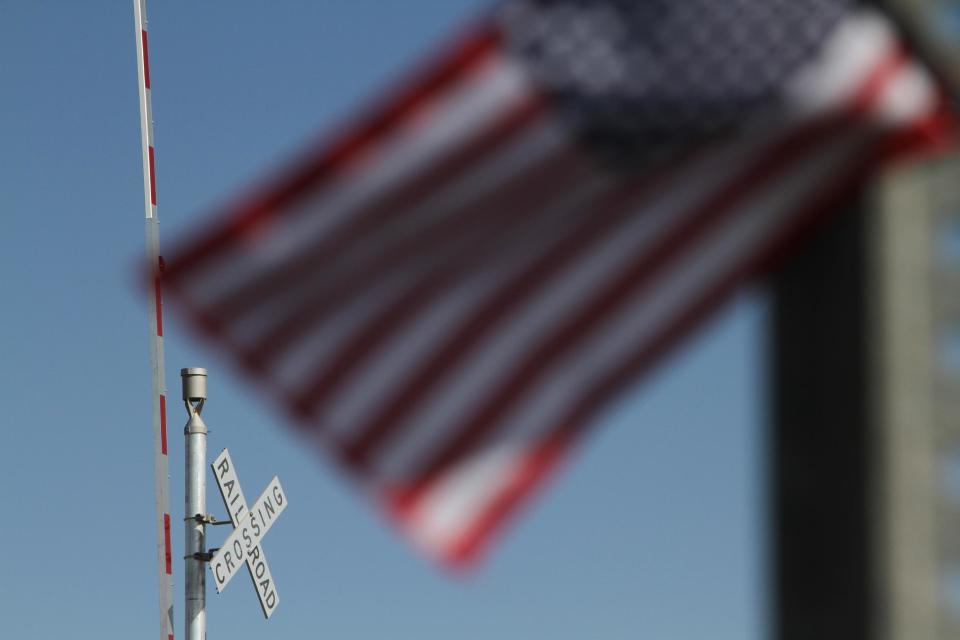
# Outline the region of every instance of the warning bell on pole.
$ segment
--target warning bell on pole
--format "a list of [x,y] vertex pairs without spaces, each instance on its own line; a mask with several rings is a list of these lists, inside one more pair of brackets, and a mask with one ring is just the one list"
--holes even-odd
[[181,369],[183,399],[185,402],[202,401],[207,398],[207,369],[195,367]]

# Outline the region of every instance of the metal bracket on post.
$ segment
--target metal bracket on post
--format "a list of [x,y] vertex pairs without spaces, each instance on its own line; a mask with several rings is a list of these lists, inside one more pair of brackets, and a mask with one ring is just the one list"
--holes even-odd
[[200,514],[197,514],[193,516],[188,516],[184,518],[184,522],[191,520],[196,522],[214,526],[232,524],[231,520],[217,520],[215,516],[211,514],[204,515]]

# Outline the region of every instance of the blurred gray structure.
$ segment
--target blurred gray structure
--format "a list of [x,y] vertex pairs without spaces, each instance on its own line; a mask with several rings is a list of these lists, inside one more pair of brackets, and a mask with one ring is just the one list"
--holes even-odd
[[[959,155],[893,171],[848,205],[850,211],[773,277],[771,325],[771,519],[774,616],[772,634],[776,639],[942,640],[960,638],[960,159]],[[919,43],[939,59],[943,73],[960,84],[960,0],[892,0],[886,4],[903,13]]]
[[[879,186],[877,196],[875,301],[878,316],[875,332],[877,379],[876,409],[882,436],[878,508],[881,593],[878,610],[878,637],[899,640],[960,638],[960,369],[955,351],[960,332],[960,156],[953,156],[890,174]],[[960,74],[960,2],[939,0],[901,0],[900,5],[919,37],[932,48],[956,88]]]
[[878,484],[882,589],[880,617],[889,639],[960,638],[960,412],[960,375],[950,357],[950,343],[960,326],[960,258],[950,246],[960,231],[960,158],[949,158],[888,177],[878,191],[878,254],[876,350],[877,386],[876,408],[882,440],[881,479]]

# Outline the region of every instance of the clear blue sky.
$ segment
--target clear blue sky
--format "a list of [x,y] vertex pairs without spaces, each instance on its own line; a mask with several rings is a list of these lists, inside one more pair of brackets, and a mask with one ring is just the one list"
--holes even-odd
[[[572,464],[512,527],[480,570],[465,578],[452,578],[409,549],[316,452],[308,449],[253,389],[243,385],[168,312],[167,377],[172,399],[178,397],[179,367],[206,366],[210,369],[210,452],[229,446],[249,498],[255,496],[275,472],[282,478],[291,506],[264,541],[282,601],[272,621],[264,623],[250,582],[240,577],[221,596],[208,589],[210,638],[623,639],[749,639],[763,637],[766,613],[762,471],[765,299],[757,292],[744,294],[650,378],[609,410]],[[0,524],[0,635],[6,638],[155,638],[157,633],[153,488],[146,303],[134,286],[134,269],[143,253],[143,214],[132,2],[125,0],[89,2],[0,0],[0,396],[4,438],[0,451],[5,516]],[[190,2],[170,0],[149,5],[160,216],[165,241],[195,226],[204,212],[342,118],[449,30],[485,4],[479,0],[367,0]],[[182,636],[182,409],[170,403],[177,635]],[[214,546],[226,532],[220,527],[209,534]],[[207,500],[221,516],[218,499],[211,489]]]

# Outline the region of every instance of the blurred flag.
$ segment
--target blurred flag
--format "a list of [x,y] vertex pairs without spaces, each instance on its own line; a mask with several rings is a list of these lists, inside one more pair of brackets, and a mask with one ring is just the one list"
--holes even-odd
[[743,282],[766,271],[885,160],[944,142],[949,128],[945,97],[930,75],[899,40],[893,23],[879,13],[844,0],[520,0],[500,5],[360,118],[260,190],[230,205],[208,232],[184,238],[166,264],[165,281],[195,325],[287,410],[308,437],[333,454],[418,545],[452,565],[475,559],[503,521],[565,455],[609,397],[642,374]]

